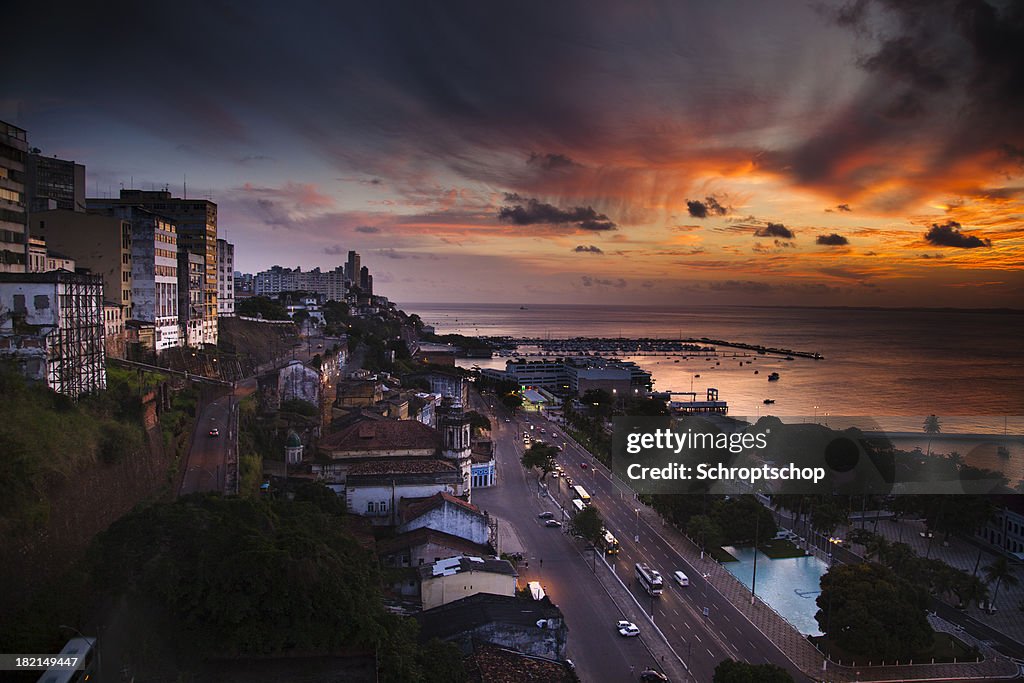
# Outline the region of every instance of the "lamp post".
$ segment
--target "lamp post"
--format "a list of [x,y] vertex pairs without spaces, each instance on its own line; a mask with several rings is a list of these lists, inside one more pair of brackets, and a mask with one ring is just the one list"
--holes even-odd
[[634,511],[635,513],[635,517],[636,523],[634,541],[635,543],[639,543],[639,510],[637,507]]
[[755,591],[756,585],[757,559],[757,549],[759,537],[759,528],[760,514],[757,514],[755,521],[755,531],[754,556],[752,580],[751,591],[751,605],[755,604],[756,595]]

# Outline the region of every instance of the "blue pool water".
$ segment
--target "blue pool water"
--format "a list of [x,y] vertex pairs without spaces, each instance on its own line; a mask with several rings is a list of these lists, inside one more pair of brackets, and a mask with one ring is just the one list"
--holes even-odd
[[[805,635],[822,635],[814,616],[818,609],[815,601],[820,593],[820,577],[826,573],[828,568],[825,562],[813,556],[772,560],[762,553],[758,553],[756,595],[779,613]],[[729,546],[723,548],[739,560],[722,565],[750,590],[753,575],[754,549],[749,547],[739,548]]]

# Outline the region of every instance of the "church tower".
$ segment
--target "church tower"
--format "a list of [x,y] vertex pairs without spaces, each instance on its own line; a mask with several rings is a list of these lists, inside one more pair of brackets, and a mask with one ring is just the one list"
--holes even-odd
[[461,405],[447,397],[442,400],[440,409],[439,428],[442,434],[443,450],[442,454],[444,458],[454,461],[461,472],[463,482],[460,493],[464,493],[470,501],[471,475],[471,432],[470,423]]

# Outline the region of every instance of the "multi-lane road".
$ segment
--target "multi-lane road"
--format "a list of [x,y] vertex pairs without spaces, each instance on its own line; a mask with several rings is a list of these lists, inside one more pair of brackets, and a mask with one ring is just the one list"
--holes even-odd
[[[535,514],[542,510],[558,511],[548,499],[538,497],[535,473],[526,473],[519,462],[523,432],[532,430],[536,437],[565,446],[558,460],[575,484],[585,486],[607,527],[621,543],[621,553],[607,558],[644,611],[651,615],[678,659],[686,663],[692,681],[711,681],[715,666],[727,657],[755,663],[771,662],[789,670],[797,681],[811,681],[702,577],[714,562],[708,558],[708,567],[691,567],[636,510],[640,507],[630,491],[614,480],[589,454],[563,435],[561,428],[539,415],[519,416],[506,423],[507,412],[491,409],[500,477],[496,488],[474,490],[474,502],[511,522],[530,551],[532,572],[535,558],[544,557],[544,583],[565,615],[570,628],[569,650],[584,681],[631,680],[629,667],[615,666],[617,659],[633,664],[633,677],[653,660],[648,650],[617,636],[613,627],[619,613],[591,572],[592,559],[580,557],[574,540],[541,525]],[[634,564],[644,561],[662,573],[666,585],[662,596],[651,599],[634,577]],[[569,507],[569,490],[563,478],[548,479],[549,489],[563,507]],[[661,639],[648,619],[637,621],[644,639]],[[688,587],[677,586],[670,574],[680,569],[691,579]],[[490,405],[477,404],[487,411]]]

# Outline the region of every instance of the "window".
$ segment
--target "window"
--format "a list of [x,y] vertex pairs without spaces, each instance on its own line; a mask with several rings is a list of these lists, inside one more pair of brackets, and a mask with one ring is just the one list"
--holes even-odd
[[375,503],[373,502],[367,502],[367,514],[371,514],[375,512]]
[[386,513],[387,509],[387,505],[386,501],[380,501],[379,505],[378,506],[378,511],[381,513]]

